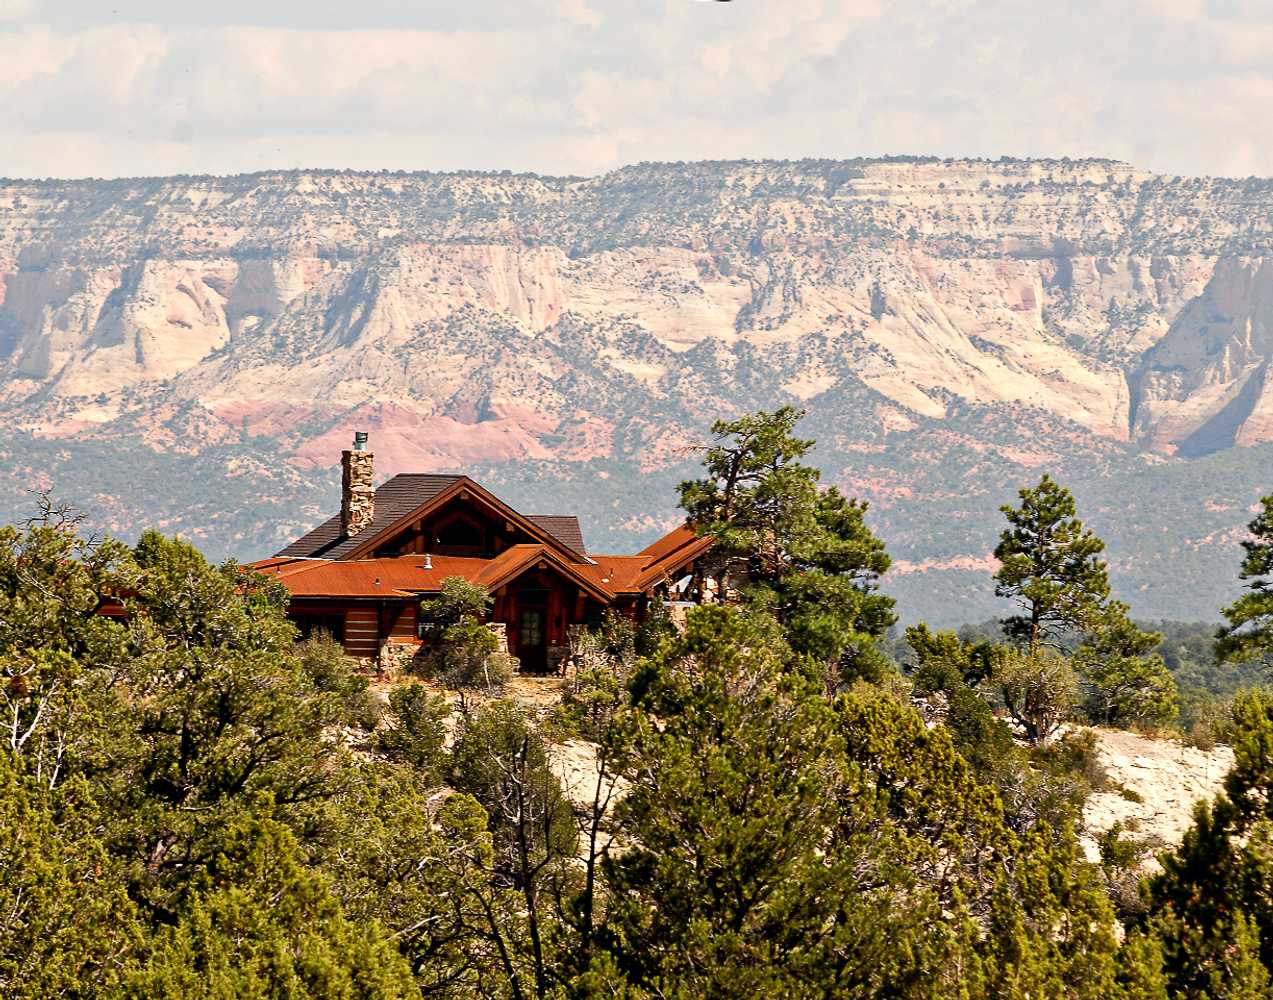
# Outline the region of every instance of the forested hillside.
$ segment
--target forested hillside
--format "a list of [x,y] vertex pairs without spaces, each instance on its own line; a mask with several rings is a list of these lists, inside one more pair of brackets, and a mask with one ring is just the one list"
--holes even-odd
[[[323,634],[298,643],[283,583],[233,564],[212,565],[191,545],[147,531],[135,545],[85,535],[78,515],[45,499],[29,525],[0,528],[0,995],[20,1000],[380,998],[813,997],[1125,1000],[1252,1000],[1269,995],[1273,954],[1269,837],[1273,824],[1273,695],[1244,687],[1183,735],[1179,677],[1210,642],[1192,629],[1150,633],[1112,596],[1104,543],[1081,519],[1073,494],[1045,475],[998,515],[993,586],[1013,611],[988,628],[956,634],[920,624],[906,630],[903,668],[889,655],[895,603],[878,588],[892,561],[860,502],[821,481],[792,408],[716,423],[702,466],[678,488],[681,511],[713,544],[705,557],[736,583],[678,623],[659,600],[633,619],[610,611],[596,628],[575,635],[565,677],[521,677],[484,622],[492,595],[457,575],[421,608],[437,628],[402,667],[351,660]],[[1104,767],[1111,733],[1122,747],[1160,743],[1164,760],[1184,752],[1178,738],[1229,742],[1232,767],[1171,841],[1123,820],[1092,829],[1091,802],[1156,805]],[[1244,585],[1209,650],[1211,664],[1239,665],[1248,680],[1273,663],[1273,494],[1263,498],[1234,574]]]

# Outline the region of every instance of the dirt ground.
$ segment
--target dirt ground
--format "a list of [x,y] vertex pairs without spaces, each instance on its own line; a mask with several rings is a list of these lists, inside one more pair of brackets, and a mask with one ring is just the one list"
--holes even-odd
[[[1100,759],[1111,780],[1111,790],[1093,793],[1084,809],[1084,846],[1090,858],[1097,860],[1095,837],[1109,829],[1115,822],[1122,821],[1135,837],[1157,837],[1170,846],[1178,844],[1192,823],[1193,808],[1198,801],[1211,798],[1219,791],[1224,777],[1233,764],[1233,751],[1228,747],[1219,745],[1209,752],[1190,747],[1175,740],[1152,738],[1120,730],[1097,729]],[[1137,803],[1118,790],[1119,785],[1143,799]]]

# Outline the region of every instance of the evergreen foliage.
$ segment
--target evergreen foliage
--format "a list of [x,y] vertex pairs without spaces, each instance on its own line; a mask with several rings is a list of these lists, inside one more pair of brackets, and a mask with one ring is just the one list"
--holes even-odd
[[431,623],[434,629],[431,648],[425,659],[425,674],[446,686],[463,691],[498,692],[513,674],[513,662],[507,654],[499,652],[496,637],[482,622],[493,600],[485,588],[456,576],[443,579],[439,597],[421,603],[421,620]]
[[410,766],[420,779],[430,784],[440,784],[446,767],[446,718],[451,714],[450,708],[442,697],[432,693],[420,683],[413,682],[395,688],[388,699],[393,721],[376,732],[376,748],[389,759]]
[[421,995],[409,965],[377,920],[350,922],[321,875],[306,867],[294,839],[285,826],[263,818],[252,818],[227,830],[224,846],[190,895],[183,901],[175,923],[157,932],[142,963],[126,977],[120,996],[133,1000],[159,997],[198,1000],[264,1000],[293,996],[328,997],[340,1000],[404,1000]]
[[1056,646],[1065,634],[1085,630],[1109,597],[1108,573],[1101,557],[1105,544],[1088,530],[1076,516],[1076,503],[1070,493],[1045,474],[1037,486],[1020,490],[1021,507],[1004,506],[1000,509],[1009,522],[993,554],[1000,564],[995,574],[996,594],[1015,602],[1019,612],[1003,621],[1004,633],[1025,647],[1032,656],[1043,646]]
[[1180,705],[1177,685],[1162,658],[1153,651],[1161,644],[1161,634],[1144,631],[1130,620],[1126,604],[1110,602],[1095,621],[1074,657],[1085,688],[1084,712],[1095,723],[1125,727],[1135,726],[1146,727],[1167,725],[1176,719]]
[[[1233,772],[1139,896],[1136,869],[1150,847],[1116,828],[1100,839],[1101,864],[1088,863],[1073,831],[1084,794],[1103,780],[1090,730],[1059,734],[1073,698],[1105,723],[1159,725],[1173,703],[1157,636],[1131,623],[1128,609],[1101,592],[1100,555],[1053,483],[1029,502],[1079,552],[1026,566],[1027,535],[1005,535],[1020,550],[1011,584],[1025,601],[1013,641],[911,628],[912,683],[861,668],[891,613],[872,588],[887,559],[854,505],[798,471],[789,414],[736,425],[751,441],[739,467],[764,450],[782,475],[759,469],[736,509],[745,520],[713,522],[756,574],[743,602],[694,608],[683,630],[639,630],[613,615],[587,641],[590,666],[577,675],[561,714],[595,746],[595,769],[564,786],[552,731],[528,708],[481,693],[453,708],[425,684],[411,680],[391,691],[384,717],[335,644],[319,639],[297,645],[280,586],[233,564],[210,566],[192,546],[149,533],[134,547],[77,538],[73,522],[51,518],[0,534],[0,995],[13,998],[387,998],[804,997],[1119,1000],[1244,1000],[1273,990],[1273,694],[1244,692],[1233,704]],[[486,595],[452,587],[438,611],[444,629],[478,627]],[[822,642],[835,627],[853,632],[844,649]],[[922,716],[905,695],[928,699]],[[1076,578],[1046,567],[1080,567]]]
[[1262,499],[1260,512],[1249,525],[1250,538],[1242,542],[1246,554],[1241,566],[1240,578],[1247,581],[1247,592],[1223,611],[1228,625],[1220,634],[1219,653],[1224,659],[1237,662],[1259,660],[1267,667],[1273,666],[1273,493]]
[[819,470],[800,462],[814,442],[794,437],[794,427],[804,413],[790,406],[729,421],[718,421],[711,429],[718,442],[706,451],[705,477],[680,484],[681,504],[695,530],[714,539],[717,559],[744,568],[750,583],[746,596],[752,606],[767,611],[781,624],[793,649],[823,662],[841,683],[858,678],[878,681],[890,668],[877,643],[895,620],[892,600],[878,592],[878,580],[891,564],[883,545],[865,522],[867,504],[844,496],[834,487],[819,487]]
[[1024,651],[1023,658],[1007,661],[1001,689],[1007,706],[1033,742],[1043,742],[1079,703],[1076,682],[1081,678],[1085,695],[1083,706],[1092,721],[1105,724],[1150,726],[1170,723],[1177,717],[1179,702],[1177,687],[1160,656],[1153,654],[1162,636],[1144,631],[1130,619],[1128,605],[1111,599],[1107,567],[1101,556],[1105,544],[1081,524],[1072,494],[1045,474],[1037,487],[1020,490],[1021,506],[1000,508],[1009,522],[994,553],[1001,564],[995,575],[997,595],[1014,601],[1019,612],[1001,621],[1004,634]]
[[1240,695],[1234,706],[1234,767],[1225,780],[1223,793],[1212,803],[1198,805],[1193,826],[1178,849],[1162,857],[1163,872],[1150,882],[1150,931],[1159,936],[1171,995],[1189,998],[1265,996],[1268,988],[1268,969],[1273,961],[1273,909],[1267,904],[1273,889],[1273,740],[1273,696],[1261,691]]
[[0,996],[94,996],[115,983],[120,966],[143,939],[141,922],[126,892],[122,870],[95,834],[99,818],[82,780],[72,779],[54,792],[23,770],[10,752],[0,751],[0,894]]

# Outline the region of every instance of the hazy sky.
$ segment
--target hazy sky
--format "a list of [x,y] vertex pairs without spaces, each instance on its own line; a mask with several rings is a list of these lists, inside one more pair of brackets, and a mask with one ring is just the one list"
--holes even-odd
[[876,155],[880,154],[1109,156],[1168,173],[1273,174],[1273,0],[624,0],[9,0],[0,0],[0,176],[77,176],[225,172],[299,166],[411,169],[489,168],[589,174],[639,160]]

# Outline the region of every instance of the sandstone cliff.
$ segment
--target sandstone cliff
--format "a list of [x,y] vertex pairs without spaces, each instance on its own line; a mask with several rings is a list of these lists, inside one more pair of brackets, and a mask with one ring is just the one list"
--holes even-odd
[[[989,511],[1044,466],[1084,483],[1107,533],[1134,538],[1140,525],[1118,501],[1111,476],[1188,477],[1204,467],[1213,490],[1177,504],[1175,548],[1216,569],[1254,495],[1273,430],[1273,182],[1165,179],[1108,161],[891,161],[642,165],[590,180],[503,174],[371,174],[320,172],[102,182],[0,182],[0,406],[15,437],[16,477],[43,461],[54,484],[82,482],[84,458],[132,441],[157,479],[175,454],[198,460],[210,483],[219,469],[262,478],[265,492],[313,517],[323,500],[297,484],[325,482],[353,424],[372,430],[379,470],[473,468],[528,494],[571,480],[598,543],[626,544],[673,514],[665,482],[683,468],[711,418],[789,401],[807,405],[828,473],[876,502],[878,522],[912,577],[982,573],[993,539],[977,505]],[[258,511],[231,510],[217,527],[170,508],[161,515],[189,531],[238,552],[272,538]],[[1121,552],[1133,592],[1150,571],[1133,544]],[[1200,524],[1187,521],[1188,500],[1219,508]],[[1178,611],[1181,600],[1159,591],[1150,611]],[[659,485],[634,504],[638,471]],[[74,473],[55,443],[76,444]]]

